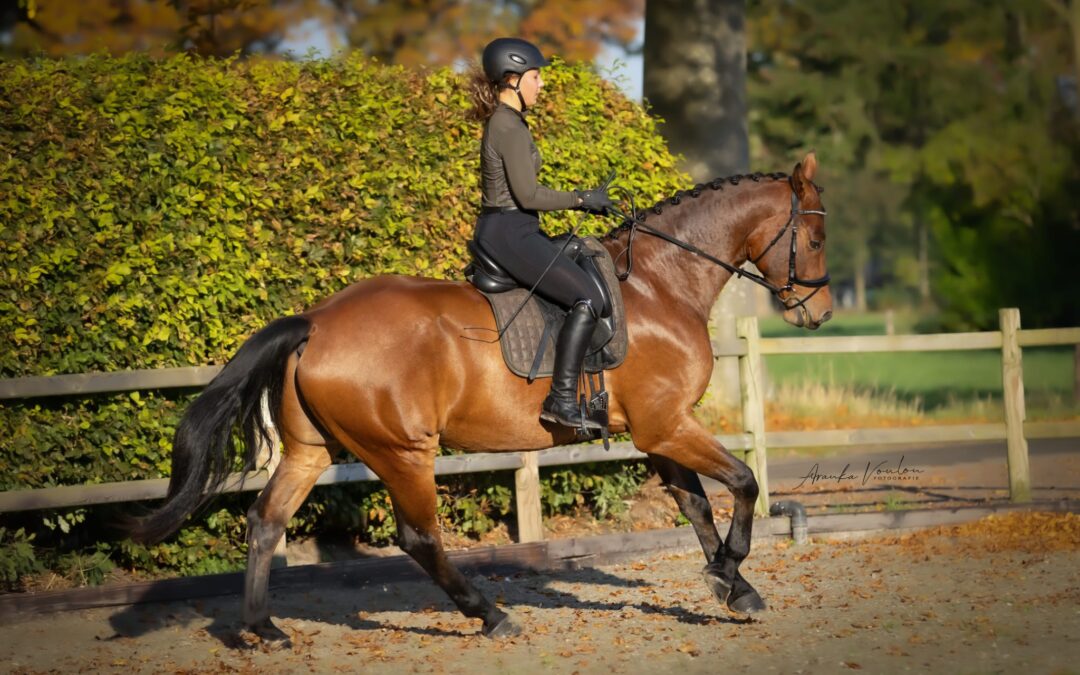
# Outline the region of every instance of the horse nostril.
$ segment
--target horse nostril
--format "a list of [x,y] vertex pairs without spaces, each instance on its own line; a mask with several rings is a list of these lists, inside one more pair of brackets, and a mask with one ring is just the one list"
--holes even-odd
[[832,314],[832,310],[828,310],[824,312],[819,321],[819,324],[822,324],[826,322],[831,318]]

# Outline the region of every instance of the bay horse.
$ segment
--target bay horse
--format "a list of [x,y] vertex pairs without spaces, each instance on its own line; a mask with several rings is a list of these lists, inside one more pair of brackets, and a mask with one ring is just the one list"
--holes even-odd
[[[338,449],[348,449],[379,476],[392,498],[400,547],[420,564],[466,616],[483,619],[482,633],[495,638],[518,633],[518,627],[451,564],[443,549],[436,513],[435,459],[441,445],[470,452],[537,450],[574,441],[573,430],[538,420],[547,382],[529,383],[507,370],[498,343],[466,338],[468,327],[496,328],[488,301],[467,282],[400,276],[381,276],[356,282],[301,314],[277,319],[248,339],[184,414],[175,435],[168,495],[160,508],[128,524],[137,541],[157,542],[174,531],[219,488],[239,457],[253,470],[259,436],[267,437],[261,402],[265,392],[284,449],[280,465],[247,514],[248,557],[243,602],[243,624],[267,642],[282,643],[289,639],[269,618],[268,583],[273,551],[286,526]],[[702,573],[711,591],[734,612],[749,613],[765,610],[765,602],[738,570],[750,549],[753,508],[759,490],[753,473],[693,417],[692,410],[707,388],[713,363],[707,320],[718,293],[738,266],[751,259],[784,305],[787,322],[813,329],[832,316],[824,249],[824,213],[814,179],[818,161],[812,152],[788,176],[781,174],[738,176],[698,186],[655,206],[639,227],[619,227],[602,240],[614,258],[633,241],[632,272],[621,284],[630,344],[623,364],[608,373],[610,432],[630,432],[635,446],[646,454],[698,535],[707,563]],[[722,482],[735,498],[732,521],[726,540],[719,536],[698,473]],[[233,430],[239,426],[244,447],[233,447]]]

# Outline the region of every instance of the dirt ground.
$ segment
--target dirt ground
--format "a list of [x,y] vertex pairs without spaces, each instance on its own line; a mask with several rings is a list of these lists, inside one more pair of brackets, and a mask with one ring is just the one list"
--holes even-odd
[[540,673],[736,672],[823,672],[844,670],[962,672],[1078,672],[1080,646],[1080,515],[1016,513],[961,526],[853,541],[819,541],[803,546],[769,542],[758,544],[743,569],[769,603],[769,611],[750,621],[729,614],[710,596],[699,574],[703,561],[700,551],[654,554],[632,561],[582,570],[474,579],[482,591],[502,605],[525,628],[521,637],[496,642],[479,636],[479,622],[462,617],[431,582],[291,590],[273,593],[273,614],[295,643],[291,650],[271,651],[238,635],[239,597],[83,611],[35,617],[0,627],[0,657],[8,672],[251,672]]

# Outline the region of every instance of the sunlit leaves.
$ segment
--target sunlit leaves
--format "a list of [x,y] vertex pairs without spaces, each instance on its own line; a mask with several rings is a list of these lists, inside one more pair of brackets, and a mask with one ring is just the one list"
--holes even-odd
[[[0,102],[0,332],[10,337],[0,357],[0,378],[224,363],[250,334],[277,317],[300,311],[359,279],[382,273],[460,279],[479,201],[479,127],[466,122],[463,79],[449,69],[418,72],[353,57],[344,61],[304,63],[126,56],[114,59],[98,55],[75,60],[0,61],[0,76],[10,97]],[[7,402],[0,410],[0,490],[150,478],[167,475],[174,427],[191,394],[190,390]],[[646,113],[584,67],[560,64],[552,69],[531,122],[546,163],[541,179],[555,189],[596,186],[611,168],[643,204],[688,187]],[[133,564],[195,572],[236,567],[242,557],[242,509],[186,530],[179,541],[148,549],[124,545],[111,551]],[[475,535],[488,530],[508,509],[509,491],[498,485],[481,485],[445,497],[439,512],[444,521]],[[616,512],[627,481],[591,484],[589,498],[600,513]],[[392,511],[381,503],[385,516],[365,522],[368,537],[385,539],[393,535]],[[360,518],[377,500],[370,490],[337,504]],[[579,213],[545,216],[545,228],[564,231],[579,220]],[[43,512],[58,529],[62,521],[77,538],[83,523]],[[324,512],[303,512],[295,527],[316,527]],[[588,217],[585,230],[600,233],[616,223]],[[206,556],[191,561],[184,541],[204,548]]]

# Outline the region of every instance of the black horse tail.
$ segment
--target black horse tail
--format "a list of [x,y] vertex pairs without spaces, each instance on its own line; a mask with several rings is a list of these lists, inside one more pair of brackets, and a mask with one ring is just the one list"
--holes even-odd
[[[269,443],[270,433],[261,411],[262,392],[267,392],[272,422],[277,425],[283,390],[284,374],[288,356],[308,337],[311,325],[307,318],[297,315],[275,320],[246,341],[223,369],[185,411],[174,437],[170,482],[164,504],[144,517],[131,519],[125,526],[134,541],[153,543],[160,541],[178,529],[186,518],[208,502],[221,488],[238,459],[242,458],[244,472],[254,470],[260,438]],[[238,425],[244,448],[236,448],[233,431]]]

